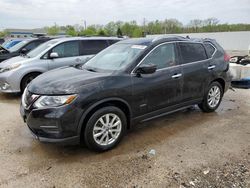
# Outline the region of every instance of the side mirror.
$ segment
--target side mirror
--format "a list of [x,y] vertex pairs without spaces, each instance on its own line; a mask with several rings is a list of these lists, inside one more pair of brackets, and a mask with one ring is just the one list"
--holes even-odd
[[29,52],[28,51],[26,48],[22,48],[20,52],[21,54],[25,54]]
[[53,52],[49,54],[51,55],[49,57],[52,59],[60,57],[59,56],[57,52]]
[[153,64],[149,64],[147,65],[143,65],[137,68],[135,72],[137,74],[151,74],[155,72],[157,68],[157,66]]

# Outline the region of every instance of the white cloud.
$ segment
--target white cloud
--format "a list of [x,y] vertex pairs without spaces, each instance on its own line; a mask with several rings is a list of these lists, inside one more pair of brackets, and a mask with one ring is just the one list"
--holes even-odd
[[154,1],[150,0],[82,0],[52,0],[0,0],[0,29],[5,28],[29,28],[42,27],[48,25],[52,25],[55,21],[58,25],[75,24],[82,24],[84,19],[89,24],[104,24],[110,21],[115,21],[119,20],[126,21],[135,20],[139,23],[142,23],[143,18],[150,20],[162,20],[166,18],[176,18],[185,23],[192,19],[204,19],[210,17],[217,17],[222,23],[226,22],[231,23],[250,23],[250,0],[223,0],[219,1],[213,0],[157,0]]

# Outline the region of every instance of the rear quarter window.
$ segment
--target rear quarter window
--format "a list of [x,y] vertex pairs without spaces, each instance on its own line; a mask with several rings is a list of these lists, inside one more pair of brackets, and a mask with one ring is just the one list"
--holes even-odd
[[206,51],[205,50],[204,46],[200,43],[195,43],[181,42],[183,43],[179,43],[180,51],[182,58],[182,63],[185,64],[193,62],[201,61],[207,59]]
[[215,52],[216,51],[215,47],[214,47],[209,43],[204,43],[204,47],[205,46],[208,57],[211,58]]
[[108,44],[106,40],[82,40],[81,43],[81,55],[94,55],[98,53],[107,47],[108,47]]

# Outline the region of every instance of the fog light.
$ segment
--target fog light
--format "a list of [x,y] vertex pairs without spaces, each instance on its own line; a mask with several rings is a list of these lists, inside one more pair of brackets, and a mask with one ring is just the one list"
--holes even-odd
[[10,85],[8,83],[4,83],[0,85],[0,87],[2,90],[6,90],[10,88]]

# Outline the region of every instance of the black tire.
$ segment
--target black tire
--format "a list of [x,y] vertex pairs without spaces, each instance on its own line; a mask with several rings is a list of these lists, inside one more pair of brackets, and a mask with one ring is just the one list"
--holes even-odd
[[[123,111],[120,109],[116,107],[112,106],[106,106],[108,107],[104,107],[96,111],[89,119],[87,123],[83,134],[84,138],[85,145],[90,149],[98,152],[103,151],[109,150],[115,147],[121,140],[125,133],[127,125],[127,120],[125,115]],[[118,116],[121,123],[121,129],[118,137],[111,143],[107,145],[102,145],[96,142],[94,138],[94,128],[100,118],[108,114],[112,114]],[[106,130],[108,135],[110,134],[109,131]]]
[[[199,108],[204,112],[211,113],[209,112],[214,112],[219,106],[220,105],[224,92],[223,94],[223,89],[220,83],[215,81],[216,82],[212,82],[209,86],[204,96],[202,103],[198,104]],[[209,97],[209,92],[210,92],[212,88],[216,87],[214,88],[218,87],[220,92],[220,97],[218,102],[215,106],[211,106],[208,101]]]
[[27,75],[22,79],[21,84],[21,93],[23,93],[28,84],[35,78],[39,75],[41,74],[39,73],[31,73]]

